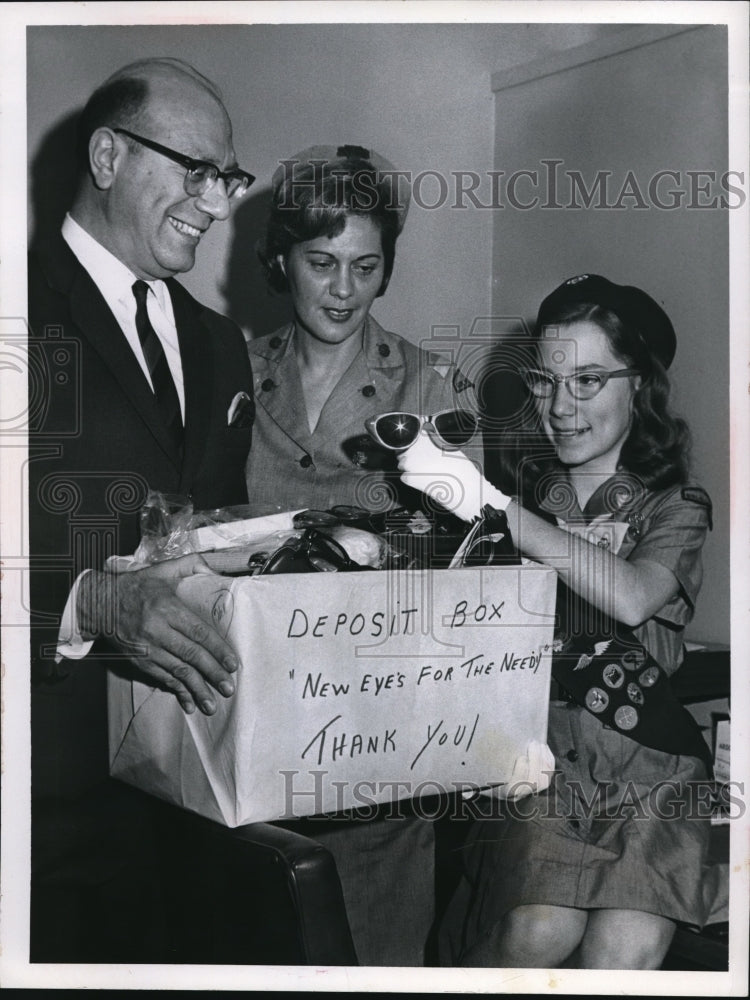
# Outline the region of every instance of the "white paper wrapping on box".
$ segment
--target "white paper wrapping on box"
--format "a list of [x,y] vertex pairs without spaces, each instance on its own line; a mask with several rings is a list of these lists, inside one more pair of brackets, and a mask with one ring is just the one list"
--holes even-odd
[[446,792],[509,781],[515,759],[526,751],[529,740],[546,740],[555,584],[555,571],[537,566],[480,569],[308,574],[237,578],[197,575],[180,583],[180,596],[225,635],[241,659],[235,693],[229,700],[217,695],[218,709],[214,716],[184,715],[173,695],[111,673],[109,681],[110,762],[112,775],[227,826],[364,807],[376,802]]

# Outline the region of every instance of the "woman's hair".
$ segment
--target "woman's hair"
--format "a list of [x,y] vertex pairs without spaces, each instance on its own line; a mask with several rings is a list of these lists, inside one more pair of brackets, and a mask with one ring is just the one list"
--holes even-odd
[[275,188],[265,236],[258,249],[258,254],[270,285],[276,291],[288,291],[288,283],[278,258],[285,260],[294,245],[324,236],[333,237],[342,234],[349,216],[359,216],[371,219],[380,230],[384,262],[384,273],[378,296],[384,295],[391,276],[395,257],[395,247],[402,223],[394,193],[392,178],[378,171],[370,160],[356,151],[332,162],[315,161],[299,164],[289,161],[282,166],[289,167]]
[[[660,489],[684,482],[688,474],[690,443],[689,429],[684,421],[672,413],[669,403],[670,386],[664,365],[649,344],[648,333],[626,323],[612,310],[596,304],[571,303],[562,305],[553,315],[545,314],[544,326],[554,325],[563,328],[570,323],[586,321],[594,323],[608,339],[611,350],[628,367],[637,368],[641,381],[633,396],[631,428],[621,450],[619,468],[635,477],[648,489]],[[544,432],[535,407],[525,406],[516,433],[510,435],[511,446],[503,449],[498,477],[501,485],[531,501],[534,488],[541,478],[560,465]],[[542,336],[542,329],[538,323],[533,340],[537,346]]]

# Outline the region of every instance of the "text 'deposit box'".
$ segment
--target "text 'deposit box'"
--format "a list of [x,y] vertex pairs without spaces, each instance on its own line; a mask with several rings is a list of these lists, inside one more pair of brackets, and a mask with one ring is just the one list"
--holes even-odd
[[184,715],[173,695],[111,673],[109,687],[111,774],[145,790],[226,825],[335,812],[391,800],[449,792],[508,781],[514,762],[532,740],[546,740],[556,574],[550,569],[529,565],[503,568],[307,574],[237,578],[197,575],[180,583],[180,597],[225,635],[241,659],[235,694],[227,700],[217,696],[218,708],[214,716]]

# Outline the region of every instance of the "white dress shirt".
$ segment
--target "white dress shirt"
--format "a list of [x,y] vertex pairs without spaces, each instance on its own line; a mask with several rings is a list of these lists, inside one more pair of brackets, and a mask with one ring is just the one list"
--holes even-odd
[[[149,384],[153,390],[151,377],[135,324],[136,302],[132,287],[137,278],[126,266],[79,225],[70,215],[66,214],[62,229],[62,236],[80,263],[90,275],[119,324]],[[152,292],[147,298],[147,308],[150,321],[163,347],[179,398],[183,422],[185,418],[185,401],[184,384],[175,319],[170,295],[164,282],[158,279],[146,283]],[[57,647],[57,658],[81,659],[87,655],[93,643],[83,639],[78,629],[77,604],[77,592],[84,572],[75,581],[62,615]]]
[[[126,266],[79,225],[68,213],[62,225],[62,235],[72,251],[95,283],[121,328],[152,389],[151,377],[135,324],[136,303],[132,287],[137,278]],[[183,423],[185,418],[184,384],[174,312],[168,289],[162,280],[157,279],[146,283],[153,294],[147,296],[147,308],[150,321],[163,347],[179,398]]]

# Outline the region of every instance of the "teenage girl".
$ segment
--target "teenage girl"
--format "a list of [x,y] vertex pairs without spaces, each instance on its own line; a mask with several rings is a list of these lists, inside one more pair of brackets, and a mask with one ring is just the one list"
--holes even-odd
[[707,746],[671,692],[668,679],[681,663],[683,630],[692,617],[701,581],[701,550],[711,523],[711,503],[705,491],[687,481],[688,428],[669,411],[667,374],[677,344],[672,324],[660,306],[641,289],[617,285],[597,275],[581,275],[565,282],[542,302],[532,352],[523,367],[531,414],[548,453],[539,455],[527,430],[524,460],[515,464],[515,500],[490,486],[463,455],[440,451],[426,435],[399,459],[406,481],[438,496],[446,477],[461,484],[454,507],[464,516],[478,515],[485,502],[504,510],[520,555],[553,566],[558,572],[561,651],[550,706],[548,743],[555,757],[556,775],[550,787],[498,818],[478,820],[464,850],[464,875],[442,926],[442,960],[447,964],[503,967],[660,968],[678,922],[701,926],[707,915],[700,884],[709,828],[707,816],[697,816],[691,783],[707,779]]

